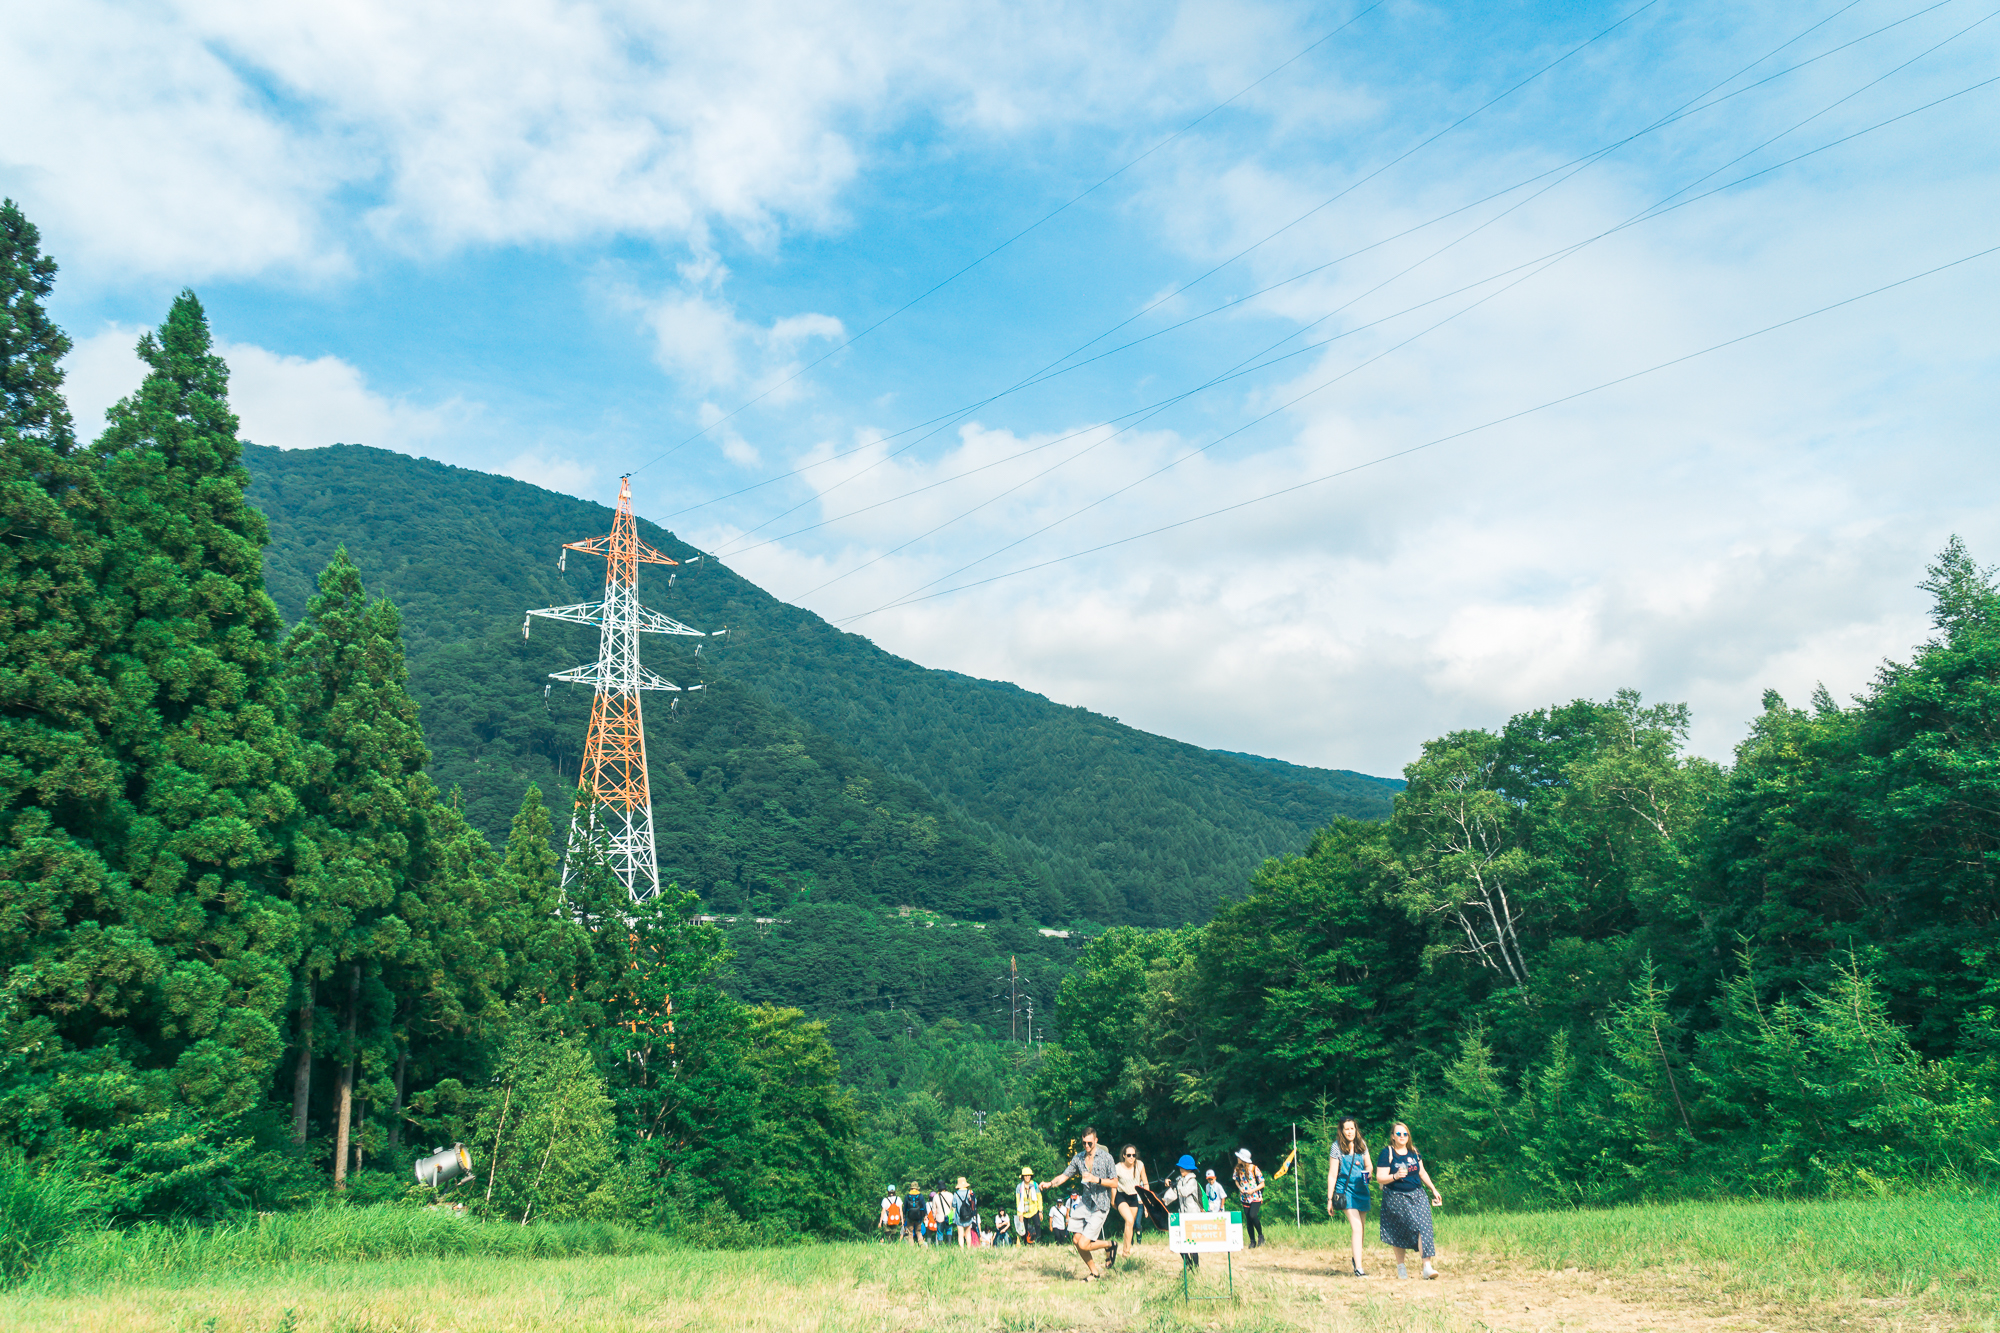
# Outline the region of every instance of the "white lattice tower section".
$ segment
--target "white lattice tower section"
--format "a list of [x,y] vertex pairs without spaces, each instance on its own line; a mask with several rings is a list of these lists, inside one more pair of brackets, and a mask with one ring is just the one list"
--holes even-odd
[[645,690],[679,691],[682,687],[645,669],[640,663],[639,635],[648,633],[702,637],[703,633],[639,604],[636,593],[636,565],[678,563],[637,538],[628,476],[623,478],[612,533],[582,542],[565,543],[564,550],[605,556],[607,564],[604,598],[599,602],[531,610],[529,616],[600,626],[600,650],[597,662],[550,675],[552,680],[591,685],[594,695],[583,766],[562,875],[565,887],[593,859],[602,860],[622,882],[634,902],[645,901],[660,890],[647,768],[641,697]]

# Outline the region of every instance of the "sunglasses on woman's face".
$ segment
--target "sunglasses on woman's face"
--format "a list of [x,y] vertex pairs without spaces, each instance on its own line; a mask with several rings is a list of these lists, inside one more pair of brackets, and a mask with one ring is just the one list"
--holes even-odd
[[1397,1132],[1391,1136],[1397,1139],[1407,1139],[1409,1136],[1407,1132]]

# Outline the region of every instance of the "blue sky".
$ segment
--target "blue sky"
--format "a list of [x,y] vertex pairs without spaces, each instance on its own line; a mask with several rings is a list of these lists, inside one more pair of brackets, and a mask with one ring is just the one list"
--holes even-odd
[[[1120,540],[1522,412],[2000,245],[2000,18],[1979,3],[1508,5],[626,5],[529,0],[487,4],[69,4],[15,16],[0,37],[0,115],[37,130],[0,145],[0,177],[65,267],[55,310],[76,339],[71,397],[87,430],[137,377],[129,346],[184,284],[200,292],[231,361],[246,437],[291,448],[354,440],[503,472],[604,501],[633,467],[639,507],[770,588],[923,663],[1002,678],[1198,743],[1391,773],[1431,734],[1626,686],[1695,705],[1699,747],[1724,757],[1765,690],[1852,692],[1925,633],[1922,565],[1952,531],[2000,560],[1993,484],[2000,255],[1990,255],[1711,354],[1357,472],[1139,540]],[[954,417],[1123,322],[1092,354],[1211,310],[1206,318]],[[1123,166],[1116,177],[851,346],[817,359]],[[1134,410],[1186,392],[1273,345],[1284,351],[1330,343],[1191,395],[1119,434]],[[923,601],[897,602],[1112,542],[1111,548]]]

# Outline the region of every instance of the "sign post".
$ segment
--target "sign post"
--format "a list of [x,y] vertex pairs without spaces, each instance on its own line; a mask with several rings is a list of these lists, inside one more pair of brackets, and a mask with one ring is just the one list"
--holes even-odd
[[1169,1214],[1168,1237],[1170,1251],[1183,1255],[1225,1253],[1228,1281],[1228,1294],[1223,1296],[1194,1296],[1190,1294],[1189,1281],[1192,1266],[1183,1262],[1183,1300],[1233,1300],[1233,1253],[1244,1249],[1241,1212],[1203,1213],[1188,1212]]

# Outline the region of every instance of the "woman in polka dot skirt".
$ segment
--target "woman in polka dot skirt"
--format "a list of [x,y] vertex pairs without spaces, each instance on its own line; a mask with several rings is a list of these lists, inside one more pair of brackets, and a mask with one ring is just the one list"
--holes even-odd
[[[1432,1205],[1442,1206],[1442,1197],[1426,1171],[1405,1123],[1394,1124],[1390,1146],[1382,1152],[1377,1162],[1376,1178],[1384,1186],[1379,1227],[1380,1241],[1394,1251],[1398,1278],[1407,1278],[1406,1251],[1418,1250],[1423,1260],[1422,1277],[1432,1280],[1439,1275],[1432,1262],[1436,1252],[1433,1232]],[[1419,1183],[1431,1195],[1427,1200],[1419,1191]]]

